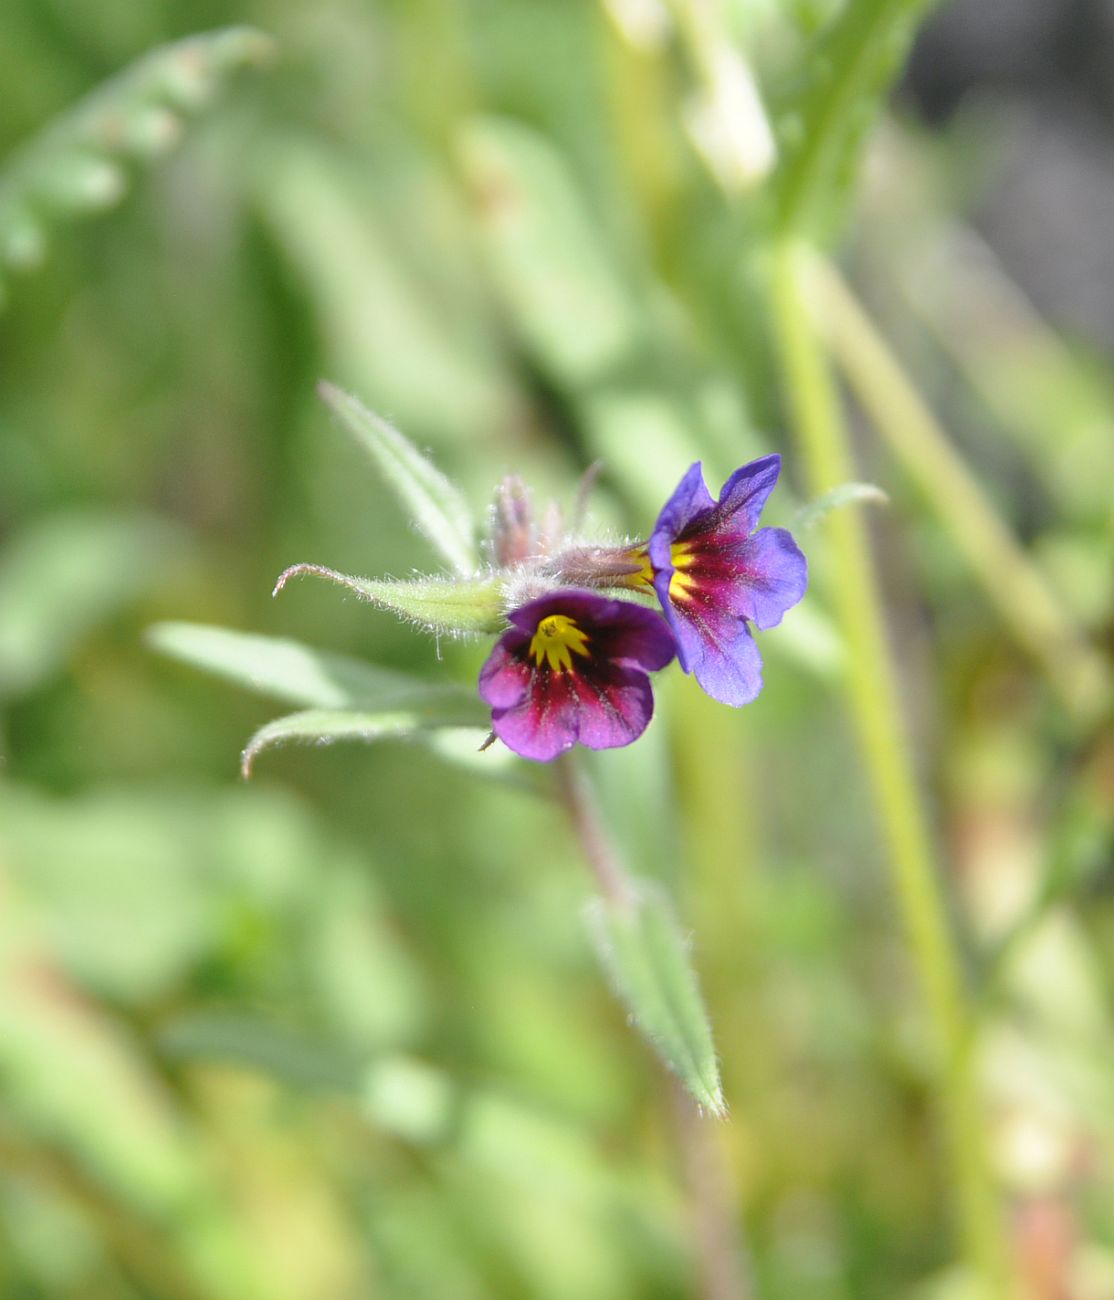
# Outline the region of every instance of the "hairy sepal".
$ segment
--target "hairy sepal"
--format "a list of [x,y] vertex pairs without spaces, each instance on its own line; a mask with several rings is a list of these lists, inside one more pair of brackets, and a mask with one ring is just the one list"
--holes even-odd
[[371,603],[390,610],[408,621],[434,632],[456,634],[487,634],[501,632],[506,627],[503,583],[499,578],[489,575],[464,579],[417,579],[409,581],[378,580],[346,575],[319,565],[299,564],[290,567],[279,576],[273,594],[277,595],[292,577],[307,575],[320,577],[347,588]]

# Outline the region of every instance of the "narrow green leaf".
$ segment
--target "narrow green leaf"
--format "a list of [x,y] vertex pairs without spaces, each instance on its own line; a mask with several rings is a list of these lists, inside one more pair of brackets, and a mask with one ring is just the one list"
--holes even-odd
[[880,114],[884,93],[902,65],[920,19],[931,6],[932,0],[848,0],[832,23],[807,52],[801,82],[802,89],[781,115],[782,163],[776,174],[778,221],[784,231],[815,223],[821,199],[831,203],[844,198],[858,161],[862,142]]
[[425,703],[383,711],[309,710],[281,717],[259,728],[242,753],[241,770],[244,777],[249,777],[255,759],[262,751],[284,744],[297,742],[324,745],[351,740],[369,743],[384,739],[409,739],[441,727],[476,726],[479,733],[489,725],[489,714],[477,696],[449,689],[443,699],[428,699]]
[[817,525],[832,511],[846,506],[870,503],[889,505],[889,497],[880,487],[869,483],[853,481],[841,484],[824,493],[798,510],[793,520],[791,531],[798,533],[807,531]]
[[147,644],[160,653],[235,682],[261,694],[303,707],[338,708],[378,705],[438,689],[416,677],[308,647],[293,640],[256,635],[213,626],[180,622],[164,622],[147,629]]
[[479,775],[534,793],[539,789],[536,776],[509,751],[500,746],[480,754],[478,728],[485,727],[490,719],[471,688],[452,684],[431,683],[420,678],[314,649],[292,640],[255,635],[207,625],[168,621],[148,628],[146,641],[158,652],[241,685],[266,696],[329,714],[376,715],[376,724],[365,732],[361,723],[334,736],[285,734],[286,718],[268,726],[252,740],[251,754],[286,739],[306,739],[321,743],[349,737],[369,740],[416,733],[440,759]]
[[326,382],[320,382],[317,392],[359,443],[372,457],[387,483],[392,487],[420,530],[456,573],[466,576],[476,571],[477,563],[473,521],[468,505],[459,491],[413,444],[381,417],[366,408],[354,397]]
[[588,909],[589,930],[600,958],[618,994],[631,1012],[633,1020],[666,1065],[679,1077],[702,1108],[721,1118],[726,1114],[712,1034],[686,944],[678,928],[668,902],[657,888],[640,881],[637,894],[626,907],[598,899]]
[[392,611],[411,622],[435,632],[462,633],[496,633],[506,628],[502,582],[494,576],[455,580],[437,579],[419,579],[405,582],[369,579],[343,574],[319,565],[299,564],[290,567],[279,576],[274,591],[277,596],[291,577],[307,574],[324,578],[353,591],[362,598]]

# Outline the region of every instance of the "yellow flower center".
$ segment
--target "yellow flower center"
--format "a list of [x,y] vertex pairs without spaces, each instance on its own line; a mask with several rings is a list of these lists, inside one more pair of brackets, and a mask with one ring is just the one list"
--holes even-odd
[[[670,580],[669,593],[672,600],[683,600],[689,597],[694,581],[686,572],[694,563],[696,558],[690,543],[676,542],[671,545],[671,560],[674,570]],[[632,558],[640,564],[640,570],[631,576],[631,585],[653,586],[654,573],[646,548],[634,553]]]
[[539,623],[529,645],[529,653],[533,655],[538,668],[547,660],[550,669],[556,672],[571,670],[573,663],[572,654],[588,657],[588,638],[573,619],[561,614],[553,614],[543,618]]
[[683,600],[689,597],[694,581],[686,571],[694,565],[695,557],[690,546],[685,543],[674,543],[671,547],[671,558],[674,570],[670,580],[669,591],[670,598],[674,600]]
[[653,570],[647,549],[642,549],[632,554],[631,558],[639,563],[640,567],[638,571],[630,576],[631,584],[638,585],[653,586]]

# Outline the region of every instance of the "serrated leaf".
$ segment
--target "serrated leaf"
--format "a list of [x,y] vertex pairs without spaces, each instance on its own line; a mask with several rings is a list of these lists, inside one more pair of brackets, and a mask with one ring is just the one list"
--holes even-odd
[[822,521],[832,511],[849,505],[868,504],[889,504],[889,497],[880,487],[869,483],[853,481],[838,485],[801,508],[794,517],[791,529],[794,533],[808,531]]
[[370,579],[343,574],[319,565],[297,564],[284,571],[277,581],[274,594],[278,594],[291,577],[305,575],[321,577],[351,590],[361,597],[431,631],[454,633],[498,633],[506,627],[502,581],[494,576],[455,580],[435,579],[418,579],[406,582]]
[[415,702],[412,706],[382,711],[326,710],[308,710],[279,718],[258,729],[242,753],[241,772],[249,778],[255,758],[265,750],[288,743],[306,743],[322,746],[341,741],[360,741],[369,743],[385,739],[410,739],[440,727],[476,726],[479,733],[489,725],[489,713],[477,696],[448,687],[442,696],[431,695],[424,703]]
[[327,708],[358,707],[394,701],[432,688],[422,679],[340,655],[317,650],[290,639],[262,636],[214,626],[181,622],[164,622],[147,629],[146,641],[156,651],[239,684],[261,694],[300,706]]
[[459,490],[407,439],[384,419],[366,408],[353,396],[326,382],[317,386],[320,396],[375,462],[381,473],[419,529],[454,570],[463,577],[473,573],[477,565],[474,525],[470,509]]
[[598,899],[588,907],[589,930],[603,966],[636,1024],[666,1065],[678,1076],[701,1107],[721,1118],[726,1112],[712,1034],[686,944],[678,928],[669,903],[657,888],[640,881],[637,891],[627,905]]

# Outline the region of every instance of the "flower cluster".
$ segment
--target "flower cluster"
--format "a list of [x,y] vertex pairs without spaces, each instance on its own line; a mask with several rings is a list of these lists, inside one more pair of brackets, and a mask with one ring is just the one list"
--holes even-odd
[[[509,627],[498,640],[479,677],[479,695],[492,707],[492,733],[523,757],[547,762],[579,742],[594,750],[626,745],[641,736],[652,716],[653,698],[649,675],[674,659],[715,699],[736,707],[752,701],[762,689],[761,658],[750,629],[774,627],[807,590],[807,562],[787,530],[758,527],[759,516],[780,474],[780,457],[772,454],[741,467],[728,480],[716,501],[708,491],[698,462],[692,466],[664,506],[647,541],[622,547],[558,547],[538,536],[523,489],[514,481],[504,485],[496,510],[494,547],[497,564],[517,566],[518,588],[527,596],[508,611]],[[640,595],[657,599],[661,612],[637,602]]]
[[[375,461],[418,526],[452,570],[451,576],[395,580],[352,577],[316,564],[295,564],[279,575],[276,594],[293,575],[310,574],[330,580],[439,634],[497,634],[497,640],[479,675],[479,696],[491,710],[492,736],[523,757],[547,762],[579,743],[595,750],[625,746],[643,734],[654,712],[650,674],[677,660],[711,697],[735,707],[751,702],[762,689],[761,658],[751,630],[772,628],[807,590],[807,562],[787,530],[758,527],[760,515],[780,473],[780,456],[768,455],[738,468],[713,500],[698,462],[690,467],[663,507],[646,540],[609,546],[571,539],[555,506],[536,516],[528,489],[515,477],[506,478],[495,495],[486,565],[476,547],[474,521],[464,496],[399,431],[332,384],[321,384],[320,395]],[[410,709],[413,728],[448,725],[445,700]],[[590,475],[579,493],[577,517],[581,514]]]

